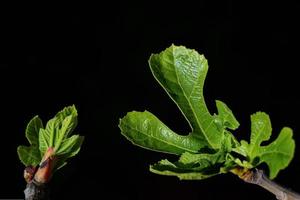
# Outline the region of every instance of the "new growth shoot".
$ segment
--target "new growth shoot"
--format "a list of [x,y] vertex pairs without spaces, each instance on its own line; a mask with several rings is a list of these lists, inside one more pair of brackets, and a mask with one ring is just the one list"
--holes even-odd
[[[204,83],[208,69],[208,63],[204,56],[193,50],[180,46],[173,45],[158,54],[152,54],[149,60],[150,69],[154,77],[161,86],[178,107],[190,125],[191,131],[186,137],[178,134],[173,131],[153,114],[147,111],[141,112],[134,111],[128,113],[124,118],[120,119],[119,126],[123,135],[134,144],[147,149],[160,152],[178,155],[178,160],[174,162],[164,159],[155,164],[150,165],[150,171],[157,174],[172,176],[176,176],[180,179],[189,180],[198,180],[205,179],[220,174],[231,172],[246,180],[251,180],[243,178],[245,174],[252,174],[253,176],[257,173],[255,169],[264,162],[269,168],[269,178],[274,179],[282,169],[286,168],[292,160],[295,149],[295,142],[292,137],[293,135],[292,129],[285,127],[281,130],[277,138],[273,141],[269,141],[272,133],[271,121],[268,115],[263,112],[258,112],[251,115],[251,136],[248,142],[244,140],[238,141],[233,133],[239,127],[239,123],[230,109],[223,101],[216,100],[217,113],[211,114],[206,106],[203,94]],[[267,145],[261,144],[268,141]]]
[[79,135],[72,135],[73,132],[77,125],[77,111],[74,105],[65,108],[59,112],[51,119],[46,123],[45,128],[41,120],[37,115],[29,122],[25,131],[25,135],[30,145],[31,146],[19,146],[17,150],[19,158],[25,166],[24,177],[27,183],[27,187],[25,191],[25,196],[26,200],[37,199],[47,199],[47,195],[45,192],[45,186],[50,180],[54,172],[66,165],[69,158],[75,156],[80,150],[84,137]]

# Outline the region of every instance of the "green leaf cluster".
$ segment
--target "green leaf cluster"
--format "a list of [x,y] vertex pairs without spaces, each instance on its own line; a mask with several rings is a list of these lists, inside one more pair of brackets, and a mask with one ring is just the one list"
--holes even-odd
[[292,129],[284,127],[276,140],[267,145],[262,145],[262,142],[269,141],[271,134],[271,123],[268,115],[262,112],[257,112],[251,116],[251,136],[249,144],[243,140],[239,142],[232,133],[235,130],[239,127],[239,123],[228,106],[221,101],[216,100],[217,113],[211,114],[206,105],[203,94],[203,88],[208,69],[208,63],[204,56],[193,50],[180,46],[173,45],[164,51],[158,54],[152,54],[149,60],[149,66],[154,77],[178,107],[190,125],[191,130],[188,135],[179,134],[174,132],[154,115],[148,111],[140,112],[135,111],[127,113],[127,115],[120,120],[119,125],[122,134],[134,144],[147,149],[167,153],[179,155],[178,161],[172,162],[165,159],[155,164],[150,166],[150,171],[159,174],[176,176],[182,179],[204,179],[220,173],[225,173],[237,167],[241,167],[246,169],[250,169],[255,167],[262,163],[266,163],[269,167],[269,174],[270,178],[275,178],[279,171],[287,167],[294,155],[295,143],[292,137]]
[[37,166],[41,161],[43,156],[49,147],[54,148],[54,155],[52,155],[56,157],[56,163],[54,167],[56,169],[58,169],[65,165],[67,159],[76,155],[80,150],[84,137],[79,135],[72,135],[73,130],[77,127],[77,119],[78,115],[75,106],[66,107],[61,111],[56,114],[53,118],[48,121],[44,127],[41,119],[37,116],[33,117],[28,124],[26,128],[25,134],[30,146],[19,146],[17,150],[19,158],[25,166]]

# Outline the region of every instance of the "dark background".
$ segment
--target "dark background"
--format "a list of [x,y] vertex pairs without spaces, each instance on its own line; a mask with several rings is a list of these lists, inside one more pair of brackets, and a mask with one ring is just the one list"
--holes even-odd
[[[53,199],[71,199],[75,198],[94,199],[187,199],[191,200],[206,199],[276,199],[271,194],[256,186],[247,184],[230,174],[222,175],[201,181],[180,181],[176,178],[155,175],[148,171],[148,165],[168,156],[145,150],[132,145],[121,135],[117,126],[119,118],[132,110],[142,111],[146,109],[152,112],[175,131],[188,133],[189,129],[181,113],[152,77],[147,62],[151,53],[159,52],[172,44],[183,45],[195,49],[207,57],[210,67],[205,87],[206,102],[211,112],[215,112],[214,99],[220,99],[227,103],[242,125],[237,132],[238,138],[248,139],[250,131],[250,114],[260,110],[268,113],[271,118],[275,136],[284,125],[293,128],[296,144],[300,145],[299,126],[299,72],[299,37],[300,5],[283,2],[263,5],[259,3],[241,3],[230,1],[197,1],[197,4],[184,1],[165,5],[153,2],[117,2],[94,5],[23,5],[1,6],[0,73],[1,139],[0,137],[1,174],[0,198],[22,198],[25,185],[22,175],[24,166],[18,160],[16,149],[18,145],[27,143],[24,133],[27,122],[37,113],[45,122],[66,105],[76,104],[79,114],[79,125],[76,132],[86,137],[80,154],[54,176],[51,185]],[[288,187],[300,192],[299,149],[297,148],[293,161],[286,170],[281,171],[276,181]]]

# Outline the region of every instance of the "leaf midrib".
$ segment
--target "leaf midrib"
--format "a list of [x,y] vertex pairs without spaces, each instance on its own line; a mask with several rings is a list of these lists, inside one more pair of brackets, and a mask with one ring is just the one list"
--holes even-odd
[[[172,51],[172,55],[174,70],[178,84],[183,93],[183,94],[187,101],[189,105],[196,120],[197,124],[204,136],[207,141],[211,147],[214,147],[209,139],[206,134],[203,128],[200,123],[196,114],[192,105],[191,104],[190,100],[187,96],[182,86],[180,81],[179,80],[176,64],[174,61],[174,51]],[[192,95],[192,93],[195,85],[194,83],[193,88],[191,93]],[[197,80],[199,80],[199,75],[198,73]],[[186,115],[182,112],[184,116]],[[193,127],[191,127],[192,129],[193,131]],[[179,109],[181,110],[180,107]]]
[[262,152],[261,151],[259,155],[262,156],[266,154],[279,154],[283,155],[287,157],[293,157],[289,155],[291,154],[285,153],[287,152],[283,152],[276,150],[274,151],[270,151]]
[[[146,134],[143,132],[131,126],[126,124],[127,123],[123,123],[123,125],[130,129],[138,132],[139,133],[154,139],[160,142],[164,143],[168,145],[173,146],[179,149],[183,149],[182,150],[194,153],[196,153],[198,152],[187,148],[185,148],[181,146],[179,146],[173,143],[168,142],[165,140],[163,140],[150,134]],[[122,134],[127,137],[129,137],[125,134]],[[180,136],[183,137],[190,137],[188,136]],[[175,132],[174,134],[176,134]]]
[[[268,123],[264,123],[263,126],[257,135],[258,135],[255,140],[253,145],[251,145],[251,152],[250,150],[251,154],[252,155],[255,148],[256,147],[258,147],[256,146],[260,147],[260,145],[258,141],[259,139],[260,134],[262,134],[263,133],[265,128],[266,128],[267,124]],[[251,139],[250,137],[250,141],[251,143]],[[263,142],[262,140],[261,142]]]

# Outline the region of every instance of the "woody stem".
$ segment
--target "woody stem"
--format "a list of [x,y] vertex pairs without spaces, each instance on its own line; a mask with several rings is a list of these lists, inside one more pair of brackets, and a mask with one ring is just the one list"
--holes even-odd
[[278,200],[300,200],[300,195],[283,187],[271,180],[266,176],[262,170],[255,169],[253,171],[241,169],[233,169],[235,170],[231,170],[231,172],[237,175],[243,180],[248,183],[255,184],[261,187],[274,194]]
[[42,184],[38,183],[34,180],[28,183],[27,184],[26,189],[24,191],[25,196],[25,200],[47,200],[49,199],[48,195],[49,195],[48,189],[46,185],[47,184]]
[[49,199],[48,195],[49,195],[47,184],[50,180],[52,176],[54,163],[55,163],[54,149],[50,146],[45,153],[41,162],[36,172],[30,176],[28,176],[33,178],[29,179],[26,175],[25,180],[27,181],[27,185],[25,191],[24,189],[25,196],[25,200],[47,200]]

